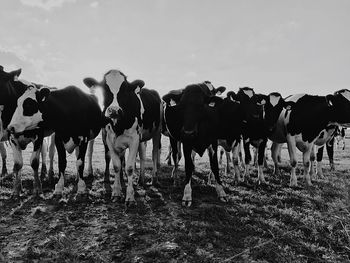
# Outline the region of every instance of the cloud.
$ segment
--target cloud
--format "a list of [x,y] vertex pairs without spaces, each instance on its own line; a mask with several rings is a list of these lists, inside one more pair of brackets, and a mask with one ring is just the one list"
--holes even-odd
[[91,3],[90,2],[90,7],[93,8],[97,8],[99,6],[99,2],[95,1]]
[[75,0],[20,0],[23,5],[27,5],[28,6],[41,8],[47,11],[57,7],[61,7],[64,3],[69,3],[67,2],[73,3],[77,1]]

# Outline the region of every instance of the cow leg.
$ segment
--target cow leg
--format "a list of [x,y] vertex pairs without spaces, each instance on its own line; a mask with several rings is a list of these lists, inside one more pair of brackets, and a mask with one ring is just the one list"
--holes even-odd
[[303,154],[303,158],[304,172],[304,178],[306,182],[307,186],[312,186],[312,184],[310,176],[310,157],[313,146],[313,144],[309,144],[308,146],[307,144],[307,148],[306,150]]
[[296,144],[295,137],[290,135],[291,134],[287,134],[287,138],[288,150],[290,158],[291,170],[290,182],[290,186],[293,187],[297,186],[296,167],[297,163],[296,150]]
[[243,178],[245,182],[246,181],[250,178],[250,174],[249,174],[251,158],[250,147],[250,143],[248,142],[244,142],[243,147],[244,145],[245,161],[245,170]]
[[230,151],[225,151],[226,159],[226,174],[229,174],[231,171],[230,165],[231,161]]
[[218,161],[217,154],[217,143],[213,143],[208,149],[209,157],[210,162],[211,170],[214,174],[216,182],[216,184],[215,186],[218,197],[222,202],[227,202],[227,196],[223,188],[219,173]]
[[57,197],[63,196],[62,195],[62,193],[64,189],[65,177],[65,171],[67,163],[66,156],[66,150],[65,150],[62,138],[57,134],[55,136],[55,143],[58,155],[59,178],[59,179],[57,183],[56,182],[55,189],[53,195]]
[[316,173],[315,168],[316,170],[315,161],[315,148],[314,144],[311,148],[310,157],[310,177],[312,178]]
[[153,167],[152,180],[152,184],[155,185],[159,185],[158,171],[160,167],[159,162],[160,164],[160,159],[159,152],[160,154],[161,136],[161,130],[159,129],[155,134],[152,139],[153,144],[152,155]]
[[38,172],[39,168],[39,162],[40,154],[42,150],[43,141],[43,137],[42,136],[38,136],[40,137],[34,142],[34,147],[33,152],[30,159],[31,166],[33,170],[34,174],[34,180],[33,193],[35,196],[39,196],[42,192],[42,188],[41,181],[39,178]]
[[[112,189],[110,183],[110,171],[109,169],[111,157],[110,151],[106,140],[107,133],[105,129],[102,129],[102,140],[104,145],[105,153],[105,166],[104,179],[104,183],[105,191],[107,196],[111,194],[112,193]],[[118,155],[119,163],[120,161],[119,157]],[[120,168],[119,167],[118,174],[120,170]],[[120,182],[120,177],[119,179],[119,184]],[[121,192],[120,195],[118,196],[121,196]],[[119,174],[118,176],[120,176]],[[115,170],[115,167],[114,168]]]
[[223,155],[225,152],[224,148],[222,147],[220,147],[220,149],[219,154],[220,152],[219,157],[219,164],[221,167],[222,163],[222,159]]
[[279,166],[279,156],[280,150],[283,144],[278,144],[280,143],[273,142],[271,148],[271,154],[274,165],[274,175],[280,178],[281,176],[281,174]]
[[93,177],[93,172],[92,159],[93,155],[94,141],[96,140],[90,140],[88,144],[88,152],[87,150],[88,160],[87,176],[86,180],[87,184],[87,187],[91,189],[92,185]]
[[239,159],[240,145],[239,143],[233,147],[232,152],[232,160],[234,168],[234,177],[236,182],[238,183],[242,182],[241,174],[240,172]]
[[47,158],[48,146],[46,140],[47,139],[43,139],[41,149],[41,157],[42,161],[41,168],[40,178],[41,182],[43,182],[46,176],[47,172],[46,160]]
[[185,184],[184,193],[182,201],[182,205],[185,206],[191,206],[192,202],[192,195],[191,180],[192,174],[194,170],[194,166],[191,154],[192,154],[192,146],[186,143],[183,143],[183,147],[185,162],[185,175],[186,173]]
[[330,165],[330,170],[333,171],[335,170],[334,165],[334,137],[327,143],[326,144],[326,148],[329,159]]
[[165,159],[167,161],[167,165],[171,166],[172,164],[171,160],[172,150],[170,143],[168,146],[168,153]]
[[89,183],[90,185],[90,181],[88,182],[84,182],[87,181],[88,181],[89,178],[84,178],[84,169],[85,157],[88,143],[84,141],[84,142],[81,143],[77,149],[78,152],[77,157],[76,163],[78,180],[77,185],[78,186],[77,193],[78,197],[80,195],[86,195],[88,192],[86,185]]
[[324,146],[320,146],[322,147],[319,147],[316,155],[317,166],[317,170],[316,173],[317,177],[323,179],[324,177],[322,169],[323,169],[322,159],[323,159]]
[[243,143],[241,139],[239,142],[238,151],[239,161],[242,167],[242,169],[245,169],[245,165],[242,153],[242,143]]
[[128,205],[135,203],[134,193],[133,180],[133,176],[136,159],[136,156],[139,144],[140,144],[139,139],[141,139],[137,136],[135,136],[135,137],[130,143],[129,148],[129,152],[128,157],[126,163],[126,172],[128,180],[127,185],[125,202],[127,206]]
[[258,182],[261,184],[266,184],[267,182],[265,180],[263,172],[264,164],[265,154],[265,150],[267,142],[267,139],[266,139],[262,142],[261,142],[256,150],[257,154],[258,152],[257,158],[258,158],[257,162],[258,166]]
[[2,160],[2,169],[1,176],[6,176],[8,174],[6,162],[7,156],[7,154],[4,142],[0,142],[0,152]]
[[50,136],[49,153],[49,170],[48,175],[49,185],[52,186],[54,185],[54,167],[53,169],[55,150],[55,134],[54,134]]
[[14,178],[15,176],[14,183],[13,192],[12,196],[15,198],[18,198],[22,190],[21,175],[20,173],[23,166],[23,162],[22,151],[16,141],[12,139],[10,139],[11,148],[12,148],[14,163],[13,170]]
[[146,186],[145,177],[145,170],[146,152],[146,145],[142,142],[140,143],[139,144],[138,149],[140,161],[140,179],[139,179],[141,186],[145,187]]
[[170,144],[172,151],[172,157],[174,162],[174,166],[172,170],[172,173],[173,183],[175,187],[177,183],[177,174],[179,159],[179,155],[178,151],[182,151],[178,149],[178,142],[174,139],[170,137]]

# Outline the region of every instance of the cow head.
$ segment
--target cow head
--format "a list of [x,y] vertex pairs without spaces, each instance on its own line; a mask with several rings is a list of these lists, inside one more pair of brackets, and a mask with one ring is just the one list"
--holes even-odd
[[140,124],[144,110],[140,95],[141,88],[146,84],[141,80],[136,80],[132,82],[128,82],[125,74],[118,70],[110,70],[104,75],[103,80],[99,82],[92,78],[85,78],[84,81],[85,85],[91,88],[101,87],[103,91],[104,101],[104,112],[105,116],[111,119],[116,126],[117,123],[132,127],[131,126],[137,116]]
[[17,107],[13,115],[10,123],[7,129],[12,133],[16,134],[21,133],[26,130],[32,130],[38,127],[43,120],[42,113],[42,106],[45,101],[50,93],[49,88],[44,87],[40,88],[33,83],[27,82],[27,89],[22,96],[19,97],[17,101]]
[[237,95],[238,100],[239,100],[241,105],[242,111],[245,115],[244,117],[244,121],[245,123],[249,123],[251,125],[255,125],[259,123],[263,120],[264,116],[264,108],[266,103],[266,99],[263,95],[259,94],[256,94],[252,88],[248,87],[242,87],[244,88],[239,88]]
[[265,119],[264,117],[265,126],[270,134],[273,131],[277,124],[277,122],[281,112],[282,112],[283,108],[288,107],[285,102],[280,93],[276,92],[273,92],[266,96],[265,113]]
[[336,91],[334,94],[326,96],[326,100],[328,105],[333,111],[334,116],[333,117],[336,123],[341,124],[341,125],[346,127],[350,127],[350,91],[347,89],[341,89],[343,90]]
[[215,109],[222,100],[221,98],[213,95],[213,90],[208,88],[208,83],[201,83],[203,84],[191,85],[187,86],[183,91],[178,106],[179,111],[181,112],[183,117],[183,121],[181,129],[181,138],[185,140],[191,139],[195,138],[198,134],[200,125],[208,120],[208,114]]

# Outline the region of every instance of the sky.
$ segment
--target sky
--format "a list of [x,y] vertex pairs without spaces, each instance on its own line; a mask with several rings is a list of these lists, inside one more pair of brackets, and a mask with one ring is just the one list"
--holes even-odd
[[259,93],[279,92],[284,96],[300,93],[324,95],[343,88],[350,88],[350,1],[344,0],[152,0],[2,0],[0,12],[0,64],[7,70],[22,68],[22,79],[60,88],[70,85],[75,85],[85,90],[82,78],[93,77],[100,81],[104,73],[111,69],[118,69],[127,75],[129,80],[140,79],[146,81],[146,87],[157,90],[162,96],[169,90],[183,88],[189,84],[210,80],[215,87],[224,86],[229,90],[237,91],[239,87],[249,86]]

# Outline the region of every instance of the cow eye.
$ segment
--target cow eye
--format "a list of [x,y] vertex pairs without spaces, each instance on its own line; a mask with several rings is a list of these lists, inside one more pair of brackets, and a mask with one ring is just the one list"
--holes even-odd
[[38,104],[35,100],[28,98],[23,103],[23,115],[26,116],[31,116],[38,112]]

